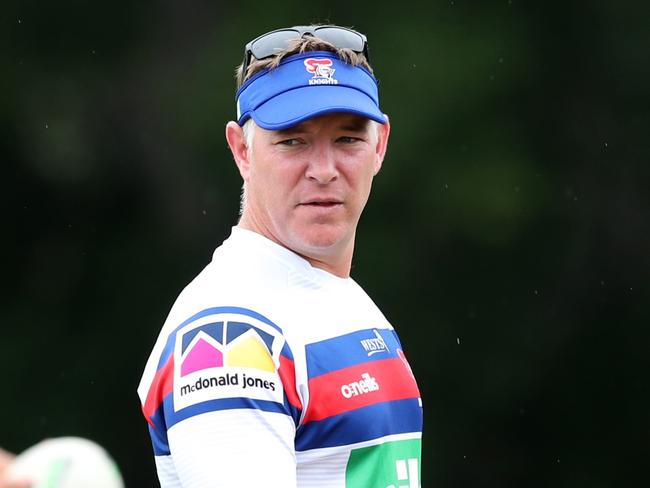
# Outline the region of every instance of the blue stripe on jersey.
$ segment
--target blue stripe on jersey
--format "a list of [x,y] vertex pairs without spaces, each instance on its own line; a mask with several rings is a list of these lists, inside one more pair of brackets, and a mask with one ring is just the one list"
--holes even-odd
[[290,348],[286,340],[280,354],[284,356],[294,362],[294,358]]
[[[306,345],[307,369],[309,379],[334,371],[348,367],[372,361],[398,357],[397,350],[401,348],[394,332],[389,329],[367,329]],[[384,348],[376,335],[375,331],[380,335],[386,347]],[[340,353],[345,350],[345,354]]]
[[[167,432],[168,428],[184,419],[207,412],[230,409],[257,409],[265,411],[288,414],[292,417],[296,426],[298,425],[301,411],[293,406],[287,401],[286,394],[284,396],[284,406],[271,401],[255,400],[247,398],[232,398],[209,401],[186,408],[177,413],[173,412],[173,394],[169,394],[150,419],[157,427],[148,426],[155,456],[170,455]],[[169,416],[164,416],[167,411]]]
[[169,335],[158,363],[157,369],[161,368],[173,352],[174,348],[176,333],[183,327],[203,317],[211,315],[230,313],[239,314],[254,318],[274,328],[282,334],[282,329],[276,325],[271,321],[262,315],[252,310],[238,307],[213,307],[197,313],[177,326]]
[[418,398],[381,403],[361,408],[319,421],[313,421],[299,427],[296,436],[296,451],[305,451],[314,449],[347,445],[374,439],[390,435],[417,432],[421,432],[422,424],[422,411]]
[[398,336],[396,331],[394,330],[391,331],[393,335],[395,340],[397,341],[398,345],[399,348],[403,350],[403,348],[401,344],[401,342]]
[[296,427],[299,425],[302,412],[302,410],[298,408],[293,406],[288,400],[287,396],[285,391],[283,398],[285,410],[283,413],[287,413],[291,416]]
[[167,430],[177,423],[188,418],[205,413],[223,410],[238,409],[251,409],[290,415],[285,406],[281,404],[271,401],[254,399],[241,397],[235,398],[228,398],[205,401],[182,409],[174,413],[172,395],[170,395],[164,399],[165,418]]
[[149,425],[149,430],[150,436],[152,440],[153,451],[155,456],[165,456],[170,454],[169,444],[168,446],[167,432],[162,429],[154,429]]
[[[161,404],[152,415],[150,419],[155,427],[150,424],[148,424],[150,436],[152,440],[153,449],[155,455],[169,455],[170,453],[168,442],[167,429],[165,425],[164,410],[164,404]],[[171,398],[171,394],[167,396]]]

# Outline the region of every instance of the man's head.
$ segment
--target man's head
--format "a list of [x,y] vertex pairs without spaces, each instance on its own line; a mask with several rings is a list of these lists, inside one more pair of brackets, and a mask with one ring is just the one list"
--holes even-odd
[[366,37],[354,31],[334,26],[315,26],[283,29],[263,35],[247,44],[244,61],[238,69],[237,122],[230,122],[226,129],[226,136],[244,182],[244,195],[240,226],[251,229],[304,256],[315,265],[344,276],[351,260],[357,222],[369,195],[372,180],[382,164],[389,133],[388,119],[379,108],[377,82],[370,70]]

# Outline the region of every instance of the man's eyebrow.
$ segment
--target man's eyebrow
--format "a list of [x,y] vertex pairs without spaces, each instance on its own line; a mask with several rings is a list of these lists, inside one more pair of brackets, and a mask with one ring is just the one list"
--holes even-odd
[[[368,127],[370,123],[369,119],[358,117],[360,118],[352,118],[342,123],[340,127],[341,130],[353,132],[364,132]],[[307,132],[309,131],[307,125],[310,121],[306,121],[284,129],[275,130],[275,133],[280,137],[288,137]]]
[[346,131],[361,132],[365,131],[368,127],[370,123],[370,119],[360,118],[355,118],[350,120],[343,124],[341,128]]
[[293,126],[283,129],[276,130],[275,132],[278,136],[283,137],[294,135],[296,134],[305,132],[305,130],[302,123],[297,125]]

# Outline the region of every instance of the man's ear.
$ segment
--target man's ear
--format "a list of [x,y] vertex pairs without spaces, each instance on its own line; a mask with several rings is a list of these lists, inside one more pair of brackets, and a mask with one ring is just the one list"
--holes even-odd
[[240,174],[244,181],[247,181],[250,171],[250,165],[249,150],[244,133],[243,128],[233,121],[231,121],[226,125],[225,132],[226,139],[236,164],[239,170]]
[[390,124],[389,120],[388,115],[384,114],[387,123],[383,124],[377,123],[377,128],[378,138],[376,148],[376,159],[375,174],[377,174],[381,168],[387,149],[388,141],[390,133]]

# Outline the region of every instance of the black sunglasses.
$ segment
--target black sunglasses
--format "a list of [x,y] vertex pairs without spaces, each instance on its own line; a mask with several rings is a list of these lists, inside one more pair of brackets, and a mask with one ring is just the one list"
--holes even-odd
[[278,29],[264,34],[247,43],[245,47],[245,52],[243,64],[243,72],[245,74],[253,55],[258,60],[273,56],[288,48],[291,41],[308,35],[317,37],[339,48],[347,48],[357,53],[362,53],[369,63],[368,45],[366,36],[354,30],[334,25],[325,25],[321,26],[296,26],[289,28]]

